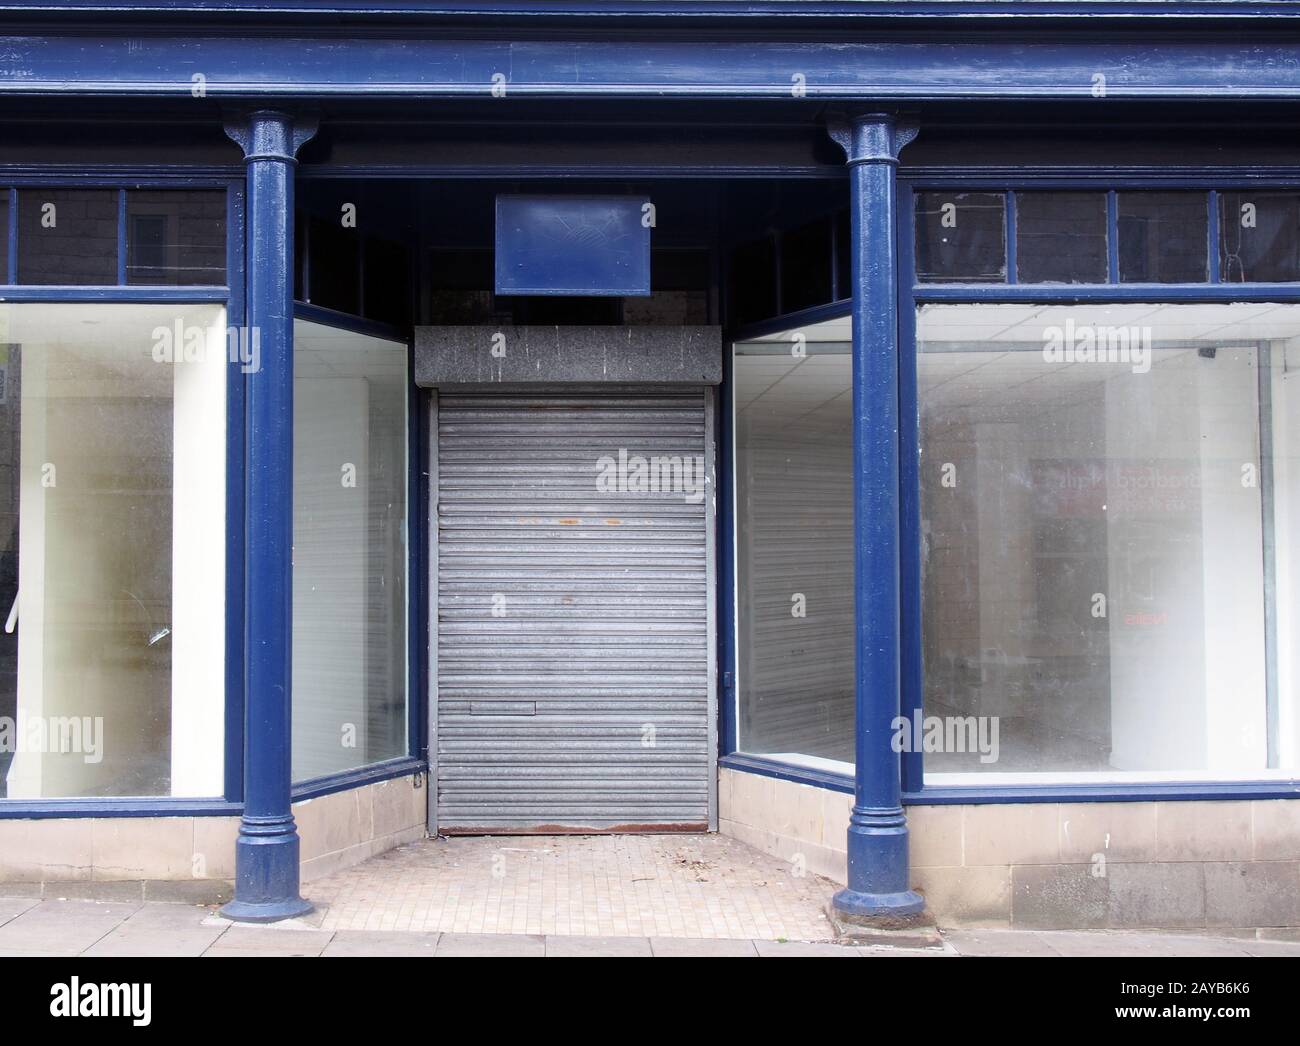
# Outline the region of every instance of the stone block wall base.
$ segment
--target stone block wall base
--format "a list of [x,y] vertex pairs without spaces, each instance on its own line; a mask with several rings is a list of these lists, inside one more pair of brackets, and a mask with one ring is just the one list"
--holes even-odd
[[198,905],[221,905],[233,898],[233,883],[227,880],[205,879],[183,880],[158,880],[144,879],[111,881],[73,880],[52,880],[21,882],[0,882],[0,896],[36,897],[45,900],[88,900],[102,902],[165,902]]
[[[237,816],[141,817],[0,818],[0,893],[41,891],[44,896],[123,900],[192,900],[196,903],[225,903],[230,894],[220,892],[235,876],[235,853],[240,821]],[[293,810],[300,838],[300,875],[305,883],[426,835],[426,791],[421,773],[374,782],[294,803]]]
[[[983,803],[908,806],[910,884],[943,928],[1169,930],[1215,934],[1232,928],[1271,938],[1300,932],[1300,797],[1245,800],[1174,800]],[[845,883],[847,833],[853,797],[838,791],[723,767],[719,779],[719,831],[791,862],[792,867]]]

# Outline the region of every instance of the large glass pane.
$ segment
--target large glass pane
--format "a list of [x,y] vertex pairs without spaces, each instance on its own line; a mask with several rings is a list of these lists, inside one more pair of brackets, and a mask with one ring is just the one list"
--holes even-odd
[[0,796],[16,798],[222,794],[224,757],[225,480],[227,343],[224,310],[218,306],[110,304],[0,304],[0,524],[5,534],[0,573]]
[[406,345],[298,320],[295,324],[293,672],[293,772],[295,780],[309,779],[407,754],[407,360]]
[[924,307],[919,312],[925,712],[954,736],[990,740],[988,747],[943,743],[924,750],[927,774],[1049,774],[1056,778],[1265,777],[1298,766],[1300,687],[1293,650],[1300,649],[1293,556],[1300,505],[1294,370],[1300,337],[1300,305],[1079,305],[1075,306],[968,305]]
[[113,285],[117,284],[118,206],[119,193],[115,190],[47,189],[23,189],[19,192],[18,283],[33,285]]
[[854,706],[852,469],[849,322],[846,318],[734,346],[735,478],[739,739],[741,750],[815,764],[852,762]]

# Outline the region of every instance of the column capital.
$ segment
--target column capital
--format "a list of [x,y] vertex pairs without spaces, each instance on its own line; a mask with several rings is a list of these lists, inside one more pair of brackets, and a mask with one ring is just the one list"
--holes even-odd
[[917,137],[920,128],[915,121],[891,112],[837,109],[827,113],[826,128],[828,134],[844,152],[849,165],[861,163],[885,163],[896,164],[902,149]]
[[296,112],[272,107],[262,107],[250,109],[226,112],[223,121],[224,132],[243,149],[245,162],[256,160],[277,160],[288,163],[296,163],[296,156],[301,147],[316,134],[319,122],[318,114],[313,111]]

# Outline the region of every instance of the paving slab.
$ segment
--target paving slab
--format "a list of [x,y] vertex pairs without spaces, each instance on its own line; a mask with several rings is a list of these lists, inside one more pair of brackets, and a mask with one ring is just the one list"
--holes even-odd
[[759,957],[754,941],[750,940],[715,938],[702,939],[680,938],[656,938],[649,939],[654,957]]
[[1257,941],[1243,941],[1241,946],[1250,956],[1265,957],[1300,957],[1300,943],[1295,943],[1255,940]]
[[760,957],[860,957],[858,949],[851,946],[839,945],[831,943],[816,943],[754,940],[753,944]]
[[478,934],[444,933],[439,940],[436,957],[543,957],[545,953],[545,939],[539,935],[505,934]]
[[30,898],[4,897],[0,899],[0,926],[8,922],[27,911],[39,903],[39,898],[34,897]]
[[333,933],[307,930],[283,930],[259,926],[237,925],[226,929],[216,941],[202,954],[206,957],[313,957],[320,956],[333,937]]
[[31,955],[76,956],[93,945],[140,908],[139,904],[102,903],[91,901],[45,900],[0,926],[0,949]]
[[547,957],[653,957],[649,939],[644,938],[620,937],[597,937],[548,935],[545,942],[545,953]]
[[1041,957],[1059,957],[1061,953],[1055,949],[1037,932],[988,929],[990,930],[953,930],[944,932],[943,937],[961,956]]
[[437,933],[390,931],[337,931],[322,953],[322,957],[392,957],[417,956],[434,957],[441,935]]
[[200,956],[226,931],[227,927],[207,925],[211,911],[206,907],[172,903],[146,903],[83,953],[88,956]]
[[1246,948],[1250,942],[1237,939],[1225,939],[1174,934],[1115,932],[1096,932],[1042,931],[1040,935],[1044,941],[1061,955],[1078,956],[1155,957],[1238,957],[1250,955]]
[[885,945],[857,945],[856,949],[861,956],[872,958],[947,958],[958,957],[959,954],[955,948],[948,947],[940,948],[924,948],[920,949],[892,947]]

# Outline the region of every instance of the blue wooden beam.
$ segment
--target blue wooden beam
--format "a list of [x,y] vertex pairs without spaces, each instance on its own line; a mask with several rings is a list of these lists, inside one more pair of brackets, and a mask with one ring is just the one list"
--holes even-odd
[[[1019,99],[1088,101],[1100,107],[1127,100],[1300,100],[1300,43],[1279,31],[1259,38],[1233,33],[1144,37],[1133,34],[1043,35],[1031,41],[985,34],[954,38],[950,31],[911,38],[848,39],[832,33],[823,41],[716,39],[511,39],[482,33],[469,40],[434,31],[346,35],[299,28],[276,36],[213,31],[148,34],[14,33],[0,38],[6,58],[0,70],[0,94],[221,99],[357,97],[478,98],[685,98],[907,101]],[[1097,96],[1099,76],[1104,77],[1104,96]]]
[[848,886],[833,898],[834,913],[847,922],[892,924],[922,916],[924,900],[910,889],[907,822],[902,805],[900,755],[892,743],[895,719],[900,715],[900,580],[898,266],[896,242],[898,153],[916,134],[889,114],[867,113],[833,120],[829,132],[846,153],[850,174],[851,211],[852,371],[854,479],[855,707],[855,764],[854,799],[847,836]]
[[179,17],[192,14],[219,15],[234,19],[264,18],[305,20],[323,17],[437,19],[442,21],[509,20],[531,24],[542,22],[590,23],[616,16],[621,24],[652,24],[670,21],[765,23],[777,18],[815,24],[828,21],[882,19],[915,22],[1010,19],[1022,22],[1052,21],[1149,18],[1165,22],[1191,17],[1200,21],[1295,17],[1295,0],[29,0],[9,0],[12,9],[48,16],[55,11],[67,17],[118,16],[125,12]]
[[259,366],[246,376],[247,437],[245,619],[246,645],[244,809],[237,840],[235,897],[221,912],[238,921],[269,922],[306,914],[313,907],[299,896],[299,840],[291,807],[292,493],[293,471],[293,184],[297,150],[314,133],[315,123],[280,111],[258,110],[227,122],[226,131],[244,150],[247,173],[246,322],[259,347]]

